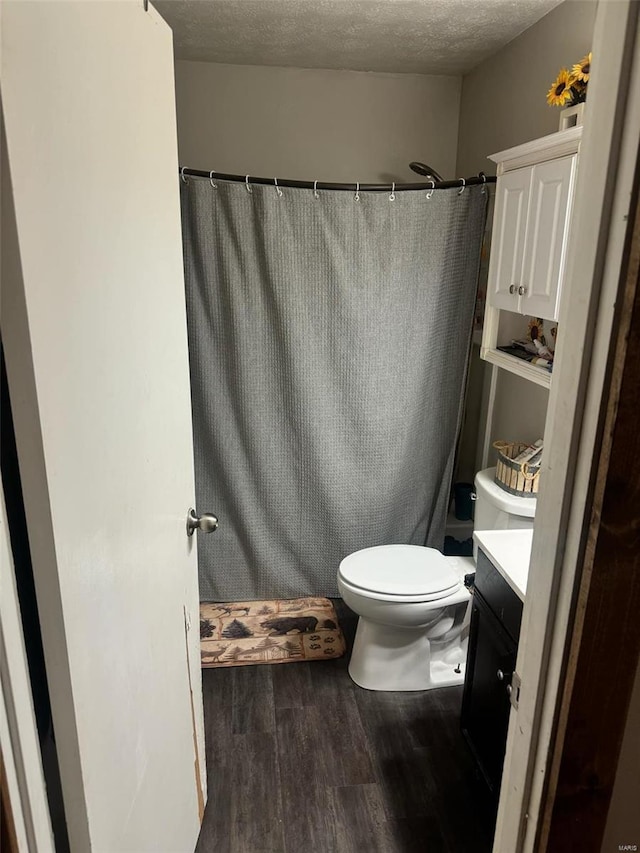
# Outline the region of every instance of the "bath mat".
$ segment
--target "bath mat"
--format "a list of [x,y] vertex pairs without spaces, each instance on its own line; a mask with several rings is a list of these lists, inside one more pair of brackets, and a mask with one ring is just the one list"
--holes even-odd
[[335,658],[343,655],[346,647],[332,602],[325,598],[298,598],[300,599],[253,601],[226,603],[200,602],[201,667],[216,667],[294,662]]

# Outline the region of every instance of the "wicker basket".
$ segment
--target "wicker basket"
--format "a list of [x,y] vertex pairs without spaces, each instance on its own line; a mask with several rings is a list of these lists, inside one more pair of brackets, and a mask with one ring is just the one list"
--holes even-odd
[[533,465],[526,463],[517,463],[513,460],[523,451],[527,449],[530,445],[522,443],[496,441],[493,446],[499,452],[496,466],[495,481],[501,488],[513,495],[521,497],[531,497],[537,494],[538,490],[540,469],[540,462]]

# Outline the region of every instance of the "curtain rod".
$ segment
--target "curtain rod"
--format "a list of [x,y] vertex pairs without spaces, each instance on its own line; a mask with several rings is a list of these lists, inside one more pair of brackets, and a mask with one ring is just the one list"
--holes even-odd
[[375,184],[359,183],[335,183],[319,181],[304,181],[288,179],[258,177],[192,169],[181,167],[179,171],[182,179],[185,183],[187,177],[207,178],[213,181],[217,179],[222,181],[237,182],[284,187],[308,189],[348,191],[355,192],[361,191],[384,192],[457,188],[486,184],[492,184],[496,182],[496,177],[488,176],[481,172],[476,176],[451,180],[416,183]]

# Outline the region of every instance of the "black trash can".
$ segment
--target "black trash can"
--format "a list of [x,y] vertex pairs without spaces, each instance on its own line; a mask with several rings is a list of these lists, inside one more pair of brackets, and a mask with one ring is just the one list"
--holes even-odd
[[454,513],[457,520],[468,521],[473,520],[474,508],[474,502],[472,498],[474,490],[473,484],[461,482],[454,484]]

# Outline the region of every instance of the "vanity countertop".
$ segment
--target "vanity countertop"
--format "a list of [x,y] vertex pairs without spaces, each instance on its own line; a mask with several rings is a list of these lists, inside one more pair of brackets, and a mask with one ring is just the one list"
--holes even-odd
[[491,561],[513,590],[523,602],[526,594],[528,572],[529,568],[533,533],[533,529],[512,529],[510,530],[499,530],[479,531],[474,534],[474,540]]

